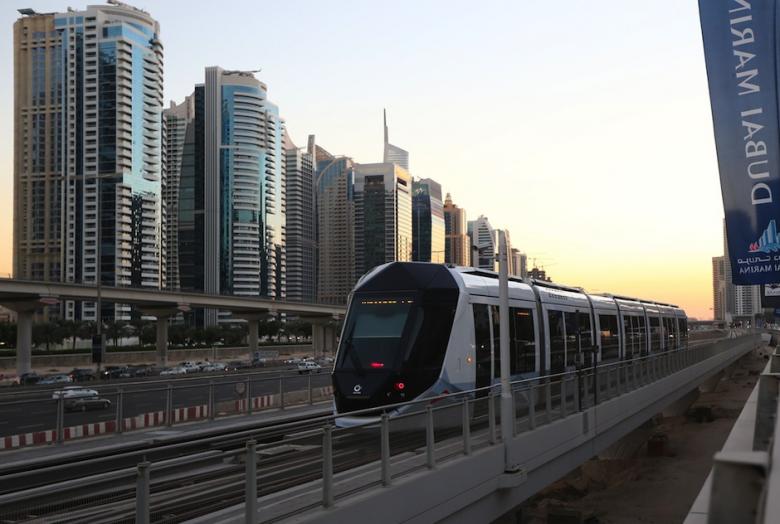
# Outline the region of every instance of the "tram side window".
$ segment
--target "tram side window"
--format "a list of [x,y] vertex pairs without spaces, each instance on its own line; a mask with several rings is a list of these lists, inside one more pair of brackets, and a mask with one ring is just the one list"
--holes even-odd
[[588,351],[594,344],[593,335],[591,325],[591,317],[589,312],[585,313],[581,311],[578,316],[579,321],[580,347],[581,351]]
[[548,313],[549,336],[550,344],[550,369],[553,373],[563,371],[565,363],[565,336],[563,312],[559,311],[551,310]]
[[566,356],[565,360],[566,366],[575,366],[577,355],[580,350],[580,346],[578,343],[578,337],[579,327],[577,318],[578,313],[564,312],[564,316],[566,335]]
[[625,353],[624,358],[630,358],[634,354],[635,340],[634,326],[632,323],[632,317],[627,315],[623,315],[623,322],[625,334]]
[[638,335],[639,349],[639,354],[645,354],[647,350],[647,336],[646,321],[644,316],[640,317],[635,317],[636,321]]
[[493,355],[494,363],[493,367],[494,371],[494,377],[500,376],[500,315],[499,306],[494,305],[490,306],[493,329]]
[[680,341],[681,347],[686,348],[688,340],[688,335],[687,318],[679,318],[680,326]]
[[[474,304],[473,307],[476,356],[477,376],[490,377],[491,342],[490,337],[490,319],[487,305],[481,304]],[[480,384],[480,386],[487,384]]]
[[528,373],[536,371],[535,333],[532,312],[530,309],[522,308],[510,308],[510,341],[511,345],[510,360],[510,374]]
[[661,348],[662,328],[661,330],[660,322],[658,317],[649,317],[650,329],[650,347],[652,352],[659,352]]
[[676,341],[677,340],[676,325],[675,318],[665,317],[666,331],[666,349],[669,350],[677,349]]
[[419,324],[410,361],[411,365],[419,369],[440,369],[444,359],[455,313],[455,307],[448,303],[441,303],[431,302],[422,307],[418,307],[418,312],[415,318]]
[[602,360],[609,360],[618,359],[619,353],[618,317],[614,315],[599,315]]

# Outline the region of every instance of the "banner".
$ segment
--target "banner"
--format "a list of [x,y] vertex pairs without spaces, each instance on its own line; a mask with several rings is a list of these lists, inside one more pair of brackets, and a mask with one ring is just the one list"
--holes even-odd
[[775,41],[777,22],[776,0],[699,0],[699,8],[724,209],[733,284],[746,285],[780,282],[780,240],[777,223],[780,219],[780,135],[778,131],[777,60]]

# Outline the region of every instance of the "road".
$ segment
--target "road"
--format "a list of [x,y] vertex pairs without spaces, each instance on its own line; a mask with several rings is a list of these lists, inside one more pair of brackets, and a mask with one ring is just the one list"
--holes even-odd
[[[116,420],[121,388],[123,419],[146,413],[165,410],[168,386],[172,386],[172,408],[179,408],[209,404],[209,388],[213,386],[215,403],[246,399],[246,387],[250,388],[252,397],[279,393],[281,380],[286,399],[290,399],[293,392],[300,392],[297,397],[306,396],[310,384],[313,389],[330,385],[330,374],[325,372],[302,376],[293,370],[277,370],[268,372],[236,373],[226,375],[207,375],[165,378],[156,377],[152,380],[99,381],[83,383],[88,387],[97,390],[100,397],[110,400],[112,405],[109,409],[80,412],[65,412],[64,427]],[[51,399],[52,391],[58,388],[27,386],[14,391],[3,391],[0,395],[0,437],[55,429],[57,417],[57,402]]]

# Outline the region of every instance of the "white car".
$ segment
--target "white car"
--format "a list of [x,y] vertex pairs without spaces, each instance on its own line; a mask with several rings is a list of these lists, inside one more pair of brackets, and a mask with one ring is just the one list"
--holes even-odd
[[98,393],[96,390],[87,388],[80,386],[72,386],[70,387],[66,387],[61,390],[54,391],[52,395],[52,399],[57,399],[61,398],[66,399],[97,397]]
[[182,366],[175,366],[177,367],[166,368],[160,372],[160,376],[167,376],[176,375],[187,374],[187,369]]
[[304,361],[299,363],[297,367],[299,374],[310,373],[318,373],[322,370],[322,366],[321,366],[315,362],[311,361]]
[[206,363],[200,368],[202,372],[221,372],[226,370],[226,364],[219,362],[215,362],[213,363]]
[[184,368],[186,373],[196,373],[200,371],[201,371],[201,367],[197,364],[193,362],[189,361],[185,361],[180,363],[179,367]]

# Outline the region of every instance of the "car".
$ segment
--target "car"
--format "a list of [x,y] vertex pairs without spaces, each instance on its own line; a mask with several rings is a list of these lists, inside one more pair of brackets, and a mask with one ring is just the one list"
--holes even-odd
[[106,366],[101,373],[101,378],[105,379],[131,378],[132,374],[127,366]]
[[66,399],[70,399],[90,397],[97,397],[99,393],[95,390],[81,386],[71,386],[63,388],[62,390],[54,391],[51,398],[56,400],[60,398]]
[[36,384],[40,382],[41,378],[37,373],[33,372],[25,373],[18,376],[15,382],[18,385],[29,385]]
[[69,375],[63,374],[56,374],[58,375],[53,375],[46,377],[38,382],[38,384],[43,385],[50,385],[66,383],[72,383],[73,381]]
[[139,365],[135,366],[129,366],[127,369],[128,374],[132,377],[143,377],[152,375],[153,371],[153,367],[146,365]]
[[107,409],[111,407],[111,400],[105,399],[95,396],[93,397],[84,397],[66,400],[65,405],[65,409],[68,411],[84,411],[96,409]]
[[201,372],[221,372],[226,371],[227,367],[226,363],[217,362],[212,363],[205,363],[201,368]]
[[184,361],[179,364],[179,367],[184,368],[186,373],[195,373],[200,371],[200,366],[197,364],[191,361]]
[[69,374],[72,380],[76,382],[81,382],[94,380],[97,378],[96,374],[93,370],[86,368],[74,368]]
[[322,366],[315,362],[311,361],[304,361],[297,365],[297,369],[299,374],[310,373],[320,373],[322,369]]
[[187,369],[182,366],[176,366],[172,367],[166,368],[160,372],[160,376],[170,376],[187,374]]
[[251,367],[251,364],[247,362],[238,360],[234,360],[227,363],[225,371],[236,371],[247,368]]

